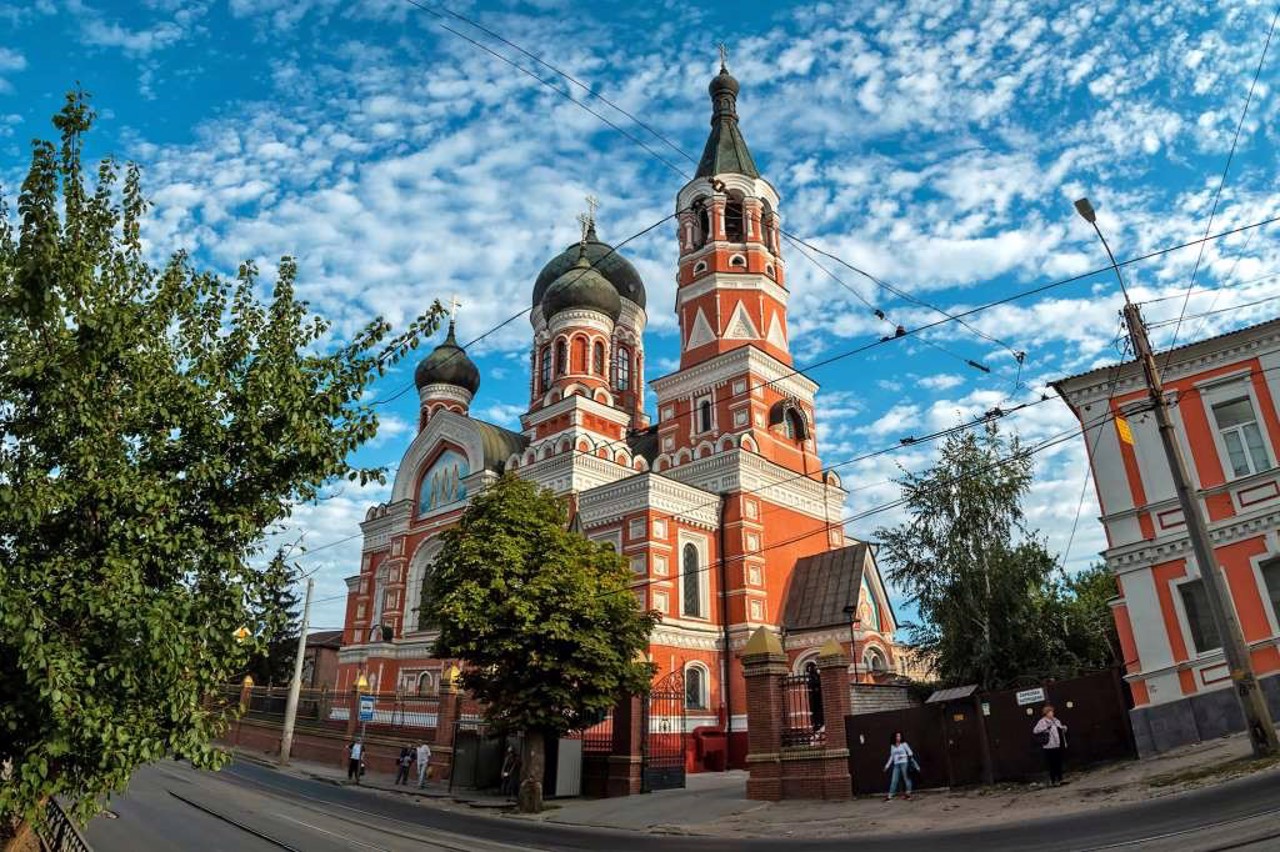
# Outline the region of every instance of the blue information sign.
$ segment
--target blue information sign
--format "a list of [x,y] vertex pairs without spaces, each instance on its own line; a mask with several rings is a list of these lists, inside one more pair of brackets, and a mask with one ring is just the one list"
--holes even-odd
[[375,700],[373,695],[361,695],[359,701],[359,722],[366,722],[373,721],[374,717],[374,710]]

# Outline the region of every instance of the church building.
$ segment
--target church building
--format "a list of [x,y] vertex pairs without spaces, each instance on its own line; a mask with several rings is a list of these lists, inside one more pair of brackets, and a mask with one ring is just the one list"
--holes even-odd
[[880,680],[892,674],[894,619],[870,546],[848,536],[842,519],[846,494],[835,472],[823,469],[815,436],[817,384],[793,366],[779,194],[759,173],[740,129],[736,106],[739,84],[724,66],[711,83],[711,131],[695,175],[676,195],[678,252],[676,309],[682,343],[678,370],[645,384],[646,289],[634,265],[598,237],[592,216],[584,219],[583,238],[549,261],[533,279],[528,406],[517,432],[472,417],[468,409],[482,382],[479,370],[458,344],[452,321],[446,339],[418,365],[415,377],[420,401],[418,431],[399,464],[390,499],[366,512],[360,570],[350,578],[337,688],[349,691],[363,674],[373,692],[433,693],[454,661],[432,658],[433,631],[417,615],[425,580],[440,549],[439,534],[457,521],[469,499],[508,470],[569,498],[576,529],[623,554],[634,572],[637,604],[662,615],[648,648],[659,678],[676,673],[685,697],[687,730],[711,726],[728,733],[729,765],[741,765],[746,753],[745,687],[738,656],[749,635],[761,625],[780,633],[796,674],[805,672],[824,644],[833,640],[854,653],[851,679]]

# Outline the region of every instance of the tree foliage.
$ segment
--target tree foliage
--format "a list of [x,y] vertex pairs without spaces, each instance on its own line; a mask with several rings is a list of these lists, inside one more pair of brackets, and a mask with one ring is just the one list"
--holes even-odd
[[1006,440],[992,423],[981,433],[967,432],[947,437],[934,466],[920,474],[907,474],[900,482],[909,517],[902,525],[877,530],[890,580],[908,593],[918,610],[922,622],[910,627],[910,640],[931,663],[940,679],[951,686],[974,683],[986,689],[1004,688],[1027,678],[1057,678],[1113,663],[1114,655],[1104,637],[1112,619],[1105,599],[1114,595],[1114,581],[1097,573],[1068,581],[1035,532],[1027,527],[1021,503],[1032,483],[1032,463],[1015,438]]
[[295,565],[287,561],[282,550],[277,552],[260,576],[248,603],[250,628],[256,639],[257,650],[249,661],[248,672],[259,685],[286,683],[292,676],[300,624],[300,600],[296,590],[299,573]]
[[[460,683],[485,705],[488,723],[498,732],[524,732],[536,752],[544,738],[593,723],[623,696],[647,691],[652,670],[640,657],[658,616],[640,611],[629,587],[634,578],[620,555],[567,529],[564,501],[530,483],[508,473],[473,500],[458,525],[442,534],[442,547],[423,595],[422,611],[440,630],[434,654],[465,661]],[[539,751],[523,761],[522,807],[540,808],[540,771],[543,759]]]
[[367,479],[381,473],[351,468],[346,459],[378,429],[374,410],[362,399],[368,385],[438,323],[439,304],[398,337],[379,319],[335,345],[324,322],[295,297],[296,264],[285,256],[265,304],[256,266],[245,262],[233,284],[196,268],[181,250],[158,268],[149,264],[141,236],[147,208],[138,168],[106,161],[87,176],[80,153],[94,116],[83,93],[72,93],[55,121],[62,142],[33,142],[32,162],[18,199],[16,234],[6,214],[0,224],[0,764],[11,762],[11,776],[0,788],[0,826],[11,828],[50,794],[79,798],[86,813],[100,795],[121,788],[137,765],[175,752],[207,767],[220,759],[208,743],[224,723],[223,712],[206,700],[243,667],[252,648],[233,639],[263,578],[252,567],[264,530],[339,477]]

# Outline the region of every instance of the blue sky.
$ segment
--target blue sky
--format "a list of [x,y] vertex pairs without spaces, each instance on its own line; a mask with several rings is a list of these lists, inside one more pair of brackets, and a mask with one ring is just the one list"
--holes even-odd
[[[784,227],[934,305],[960,310],[1102,265],[1098,247],[1070,201],[1088,193],[1120,258],[1201,236],[1274,8],[1255,2],[895,2],[876,4],[546,3],[459,3],[451,7],[589,83],[696,159],[705,138],[717,42],[728,43],[744,132],[759,167],[781,192]],[[206,266],[229,274],[246,257],[269,270],[282,253],[299,257],[301,294],[345,333],[378,314],[402,324],[435,299],[461,298],[460,337],[470,341],[524,306],[540,266],[573,239],[585,194],[599,196],[601,238],[617,242],[671,213],[689,161],[599,101],[586,101],[670,160],[674,170],[598,119],[441,27],[439,19],[401,0],[149,0],[0,3],[0,176],[11,199],[33,136],[51,136],[48,118],[77,81],[93,94],[101,119],[89,152],[139,161],[155,208],[145,235],[156,258],[186,247]],[[831,464],[960,422],[997,404],[1037,399],[1048,381],[1114,360],[1119,298],[1104,275],[976,314],[972,324],[1028,354],[1020,379],[1010,352],[952,322],[912,338],[818,368],[820,450]],[[876,340],[886,328],[842,286],[788,246],[793,348],[801,366]],[[1214,221],[1214,232],[1277,215],[1275,53],[1266,61]],[[1228,308],[1280,293],[1280,250],[1270,227],[1209,245],[1187,313]],[[473,413],[511,427],[526,403],[529,326],[521,317],[473,349],[484,379]],[[649,287],[649,379],[675,364],[674,228],[667,224],[624,248]],[[1028,512],[1055,552],[1066,547],[1085,471],[1083,442],[1072,440],[1040,455]],[[290,533],[315,548],[353,535],[368,505],[390,492],[370,485],[297,510]],[[1190,249],[1130,269],[1130,285],[1152,321],[1177,316],[1197,255]],[[852,515],[896,498],[891,476],[929,464],[927,444],[842,468]],[[317,626],[340,624],[342,578],[357,569],[358,540],[303,557],[319,578]],[[359,460],[394,466],[411,436],[415,404],[412,392],[388,405],[381,433]],[[908,328],[939,318],[824,260],[846,284]],[[1035,442],[1072,427],[1066,406],[1053,400],[1005,419],[1004,426]],[[1273,317],[1276,301],[1184,323],[1182,341]],[[1091,488],[1067,563],[1082,568],[1104,545]],[[448,25],[531,68],[533,62],[455,18]],[[387,398],[411,379],[411,361],[375,389]],[[861,537],[897,517],[888,511],[853,527]],[[989,375],[964,365],[967,358],[989,365]]]

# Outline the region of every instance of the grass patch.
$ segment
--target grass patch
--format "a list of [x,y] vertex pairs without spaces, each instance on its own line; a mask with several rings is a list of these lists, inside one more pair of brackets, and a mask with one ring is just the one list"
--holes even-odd
[[1151,777],[1147,782],[1149,787],[1159,788],[1202,781],[1226,775],[1243,775],[1271,768],[1280,764],[1280,757],[1270,757],[1257,760],[1250,757],[1245,757],[1209,766],[1199,767],[1167,773]]

